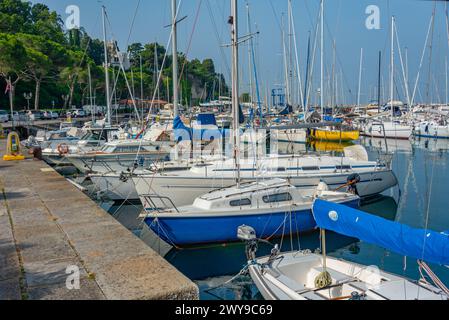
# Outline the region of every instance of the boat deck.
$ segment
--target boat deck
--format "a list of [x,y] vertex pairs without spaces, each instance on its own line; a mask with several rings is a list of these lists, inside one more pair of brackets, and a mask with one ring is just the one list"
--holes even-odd
[[[198,287],[102,209],[94,202],[45,163],[29,159],[19,162],[6,162],[0,159],[0,300],[11,300],[28,299],[32,300],[49,299],[53,300],[70,299],[92,300],[97,299],[198,299]],[[73,270],[79,269],[80,289],[68,289],[66,282],[73,285]],[[6,141],[0,139],[0,157],[5,153]]]

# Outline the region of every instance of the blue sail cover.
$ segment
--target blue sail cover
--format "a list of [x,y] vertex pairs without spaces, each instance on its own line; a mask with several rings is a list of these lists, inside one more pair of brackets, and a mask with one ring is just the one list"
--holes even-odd
[[191,128],[189,128],[184,124],[179,116],[176,116],[173,121],[173,127],[175,139],[176,142],[184,141],[188,141],[192,140],[192,132]]
[[246,120],[241,106],[239,104],[239,124],[243,124],[245,121]]
[[[207,141],[218,140],[222,138],[222,132],[218,129],[216,119],[214,113],[202,113],[197,116],[197,123],[201,126],[199,127],[205,126],[203,127],[209,126],[207,129],[203,128],[200,129],[196,128],[193,129],[193,140],[198,141]],[[212,126],[215,129],[211,129]]]
[[412,228],[406,225],[391,221],[354,209],[341,205],[321,200],[316,200],[313,206],[313,213],[318,227],[351,237],[354,237],[366,242],[380,246],[404,256],[421,259],[427,262],[443,265],[449,265],[449,237],[447,234]]
[[[218,128],[214,129],[193,129],[188,127],[184,124],[179,116],[176,116],[173,122],[173,128],[174,132],[175,140],[178,143],[182,141],[203,141],[201,140],[209,141],[217,139],[217,140],[221,139],[223,134]],[[197,119],[197,121],[201,121],[201,125],[216,125],[216,121],[213,114],[200,114]]]
[[213,113],[202,113],[197,116],[197,122],[200,123],[202,124],[200,125],[215,125],[216,127],[217,123],[215,117]]
[[341,119],[337,119],[331,116],[324,116],[323,119],[324,121],[335,122],[343,122],[343,120]]

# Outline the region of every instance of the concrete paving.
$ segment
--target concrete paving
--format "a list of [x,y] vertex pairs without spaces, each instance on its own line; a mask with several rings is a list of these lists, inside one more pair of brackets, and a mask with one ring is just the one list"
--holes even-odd
[[[0,300],[16,300],[21,299],[48,300],[137,299],[199,299],[198,287],[85,195],[43,162],[30,159],[19,162],[5,162],[0,159]],[[79,270],[79,289],[68,289],[66,281],[70,285],[75,283],[69,277],[75,269]],[[0,140],[0,157],[5,153],[6,141]]]

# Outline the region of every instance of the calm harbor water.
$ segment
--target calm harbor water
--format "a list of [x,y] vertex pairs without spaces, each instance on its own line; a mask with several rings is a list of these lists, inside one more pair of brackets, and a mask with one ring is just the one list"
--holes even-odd
[[[449,140],[422,139],[410,141],[387,140],[388,151],[392,154],[392,165],[400,185],[379,196],[362,202],[362,210],[392,220],[418,228],[428,228],[437,231],[449,230],[449,195],[448,191],[449,171]],[[206,300],[215,299],[263,299],[248,276],[240,276],[228,283],[242,268],[246,263],[244,244],[235,243],[226,245],[212,246],[182,250],[172,250],[165,255],[166,259],[188,277],[197,283],[200,288],[201,298]],[[329,232],[326,238],[330,255],[366,265],[374,265],[383,270],[415,279],[420,278],[416,260],[400,256],[382,248]],[[140,205],[128,204],[119,207],[102,204],[106,209],[131,230],[140,236],[142,226],[137,217],[141,209]],[[272,242],[281,244],[283,250],[309,249],[313,251],[320,247],[318,231],[294,237],[286,237]],[[385,140],[364,138],[359,142],[367,148],[371,160],[376,159],[381,153],[386,151]],[[431,265],[433,270],[445,284],[449,286],[449,268]],[[258,251],[259,256],[269,254],[271,249],[270,245],[261,244]]]

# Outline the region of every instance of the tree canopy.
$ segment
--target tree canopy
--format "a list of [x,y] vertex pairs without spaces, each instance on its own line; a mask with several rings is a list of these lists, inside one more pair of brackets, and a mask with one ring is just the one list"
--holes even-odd
[[[69,30],[65,30],[61,17],[44,4],[15,0],[0,0],[0,93],[0,108],[5,109],[9,106],[8,94],[3,94],[9,80],[13,86],[15,109],[22,109],[27,105],[23,93],[33,92],[35,109],[48,108],[54,105],[60,108],[69,108],[73,105],[80,106],[89,103],[89,81],[88,66],[90,67],[93,93],[97,105],[105,105],[104,71],[103,67],[104,55],[104,46],[102,40],[91,38],[83,28]],[[168,54],[163,64],[166,49],[158,43],[134,43],[127,48],[131,67],[124,76],[116,66],[111,66],[110,70],[112,87],[117,83],[115,95],[118,99],[130,99],[130,94],[126,85],[125,76],[133,87],[132,91],[137,98],[151,99],[156,90],[160,99],[172,101],[172,56]],[[178,53],[182,104],[196,104],[198,101],[217,98],[219,93],[228,94],[228,88],[222,74],[217,73],[212,59],[188,61],[183,53]],[[161,78],[157,89],[158,75],[156,71],[161,71]],[[108,54],[112,56],[116,54],[111,48]],[[143,85],[143,96],[141,97],[141,81]],[[113,79],[113,73],[117,78]]]

